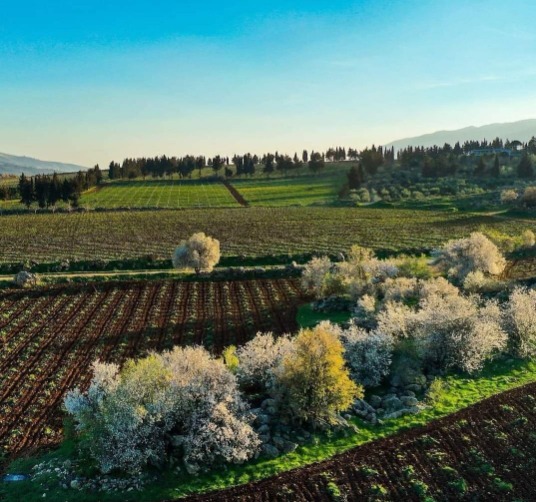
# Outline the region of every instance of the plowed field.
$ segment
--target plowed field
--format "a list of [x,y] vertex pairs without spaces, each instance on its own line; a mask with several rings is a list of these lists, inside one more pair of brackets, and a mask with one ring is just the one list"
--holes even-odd
[[530,384],[495,396],[423,427],[409,430],[391,437],[361,446],[326,461],[261,481],[223,491],[188,498],[188,502],[231,501],[251,502],[292,501],[374,501],[378,500],[401,501],[536,501],[536,384]]
[[290,332],[296,329],[295,318],[297,305],[302,301],[297,281],[288,279],[221,282],[135,282],[77,286],[61,286],[27,292],[5,292],[0,295],[0,451],[11,454],[38,446],[52,444],[61,439],[61,416],[59,408],[66,391],[76,386],[86,387],[91,377],[90,366],[94,359],[121,363],[124,359],[142,355],[151,350],[162,350],[176,345],[201,344],[217,353],[227,345],[244,343],[258,331]]

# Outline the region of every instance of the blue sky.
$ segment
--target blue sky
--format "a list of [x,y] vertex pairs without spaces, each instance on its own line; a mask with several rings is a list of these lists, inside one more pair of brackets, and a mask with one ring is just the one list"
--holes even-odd
[[294,151],[340,144],[358,147],[437,130],[536,117],[536,31],[533,25],[536,3],[532,1],[413,0],[395,1],[278,1],[245,0],[209,1],[30,1],[3,5],[0,20],[0,151],[91,165],[129,156],[196,153],[231,155],[236,152]]

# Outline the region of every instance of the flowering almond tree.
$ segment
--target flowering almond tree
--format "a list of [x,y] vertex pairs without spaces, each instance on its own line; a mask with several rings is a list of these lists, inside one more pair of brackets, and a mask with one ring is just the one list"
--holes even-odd
[[193,269],[197,275],[201,272],[211,272],[220,259],[220,245],[219,241],[200,232],[192,235],[188,240],[182,241],[176,249],[173,255],[172,261],[175,268],[184,269]]

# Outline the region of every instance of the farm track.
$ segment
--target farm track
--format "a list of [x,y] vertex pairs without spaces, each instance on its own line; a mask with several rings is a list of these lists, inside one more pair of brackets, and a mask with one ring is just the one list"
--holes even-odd
[[[242,344],[258,331],[269,329],[278,334],[296,329],[294,317],[297,306],[304,301],[294,279],[223,282],[138,281],[49,287],[26,292],[5,291],[0,294],[0,428],[0,447],[11,457],[41,446],[56,444],[61,438],[61,402],[66,392],[74,387],[87,388],[91,378],[91,363],[97,359],[121,364],[128,358],[141,356],[152,350],[163,350],[178,344],[201,343],[218,354],[227,344]],[[268,288],[286,293],[277,296],[267,295]],[[262,304],[262,313],[255,309]]]
[[[331,501],[335,500],[362,501],[422,501],[426,499],[437,501],[491,501],[536,500],[536,458],[534,454],[536,445],[536,382],[494,396],[453,414],[435,421],[425,426],[407,430],[390,437],[362,445],[328,460],[290,471],[261,481],[224,490],[180,499],[190,502],[213,502]],[[333,498],[334,486],[340,491],[341,499]]]
[[244,207],[249,207],[249,204],[236,187],[226,180],[224,180],[223,183],[237,203]]

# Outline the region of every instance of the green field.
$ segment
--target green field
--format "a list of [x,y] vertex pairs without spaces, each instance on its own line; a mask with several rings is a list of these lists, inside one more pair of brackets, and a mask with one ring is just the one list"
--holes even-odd
[[237,203],[227,188],[221,182],[207,182],[172,180],[152,180],[140,181],[113,181],[82,195],[81,205],[88,208],[102,208],[106,209],[125,208],[162,208],[177,209],[192,208],[239,207]]
[[230,183],[239,191],[248,203],[253,206],[265,206],[269,207],[292,206],[326,205],[333,203],[337,196],[337,192],[341,184],[337,177],[329,176],[323,176],[318,178],[308,177],[245,180],[234,180]]
[[353,243],[385,251],[424,251],[454,237],[466,236],[472,231],[493,228],[509,234],[518,234],[525,229],[536,230],[536,221],[529,219],[513,219],[495,215],[372,207],[360,208],[311,207],[267,208],[258,207],[233,209],[177,210],[52,213],[27,213],[7,215],[0,218],[0,263],[20,263],[24,261],[52,262],[67,258],[73,260],[103,260],[138,258],[151,255],[156,258],[169,258],[179,241],[196,232],[202,231],[220,240],[223,256],[289,256],[311,253],[338,253],[347,250]]

